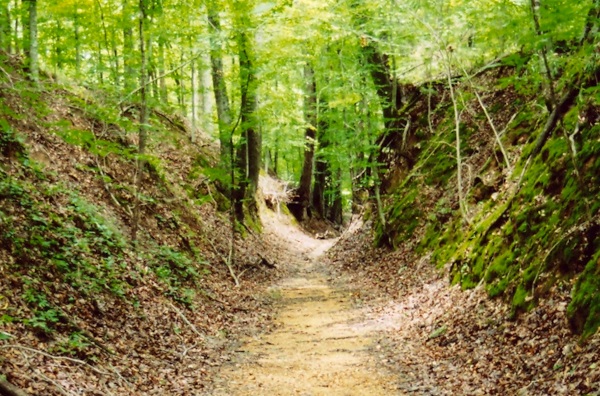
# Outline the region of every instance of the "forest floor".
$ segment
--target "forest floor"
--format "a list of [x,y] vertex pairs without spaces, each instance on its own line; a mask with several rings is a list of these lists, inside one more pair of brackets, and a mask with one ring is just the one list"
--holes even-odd
[[[266,292],[276,301],[273,330],[246,338],[237,346],[230,363],[221,367],[209,395],[439,395],[600,395],[599,336],[581,345],[565,325],[563,316],[569,293],[555,290],[550,300],[540,302],[539,307],[515,320],[509,320],[511,307],[499,300],[490,300],[481,287],[469,292],[450,286],[444,276],[425,259],[405,261],[404,251],[386,252],[372,247],[368,230],[359,220],[339,238],[328,240],[313,239],[285,219],[269,211],[263,211],[264,237],[279,253],[279,267],[288,274]],[[390,264],[396,267],[404,262],[389,280]]]
[[265,229],[265,238],[279,248],[281,263],[289,275],[269,289],[268,293],[276,300],[277,310],[275,330],[244,340],[244,344],[236,350],[230,365],[223,369],[215,383],[214,395],[385,395],[395,393],[394,378],[375,364],[375,360],[370,352],[375,343],[373,336],[375,329],[365,316],[366,309],[356,305],[350,290],[330,285],[330,276],[324,255],[338,239],[318,240],[302,232],[298,227],[272,212],[263,211],[262,219]]

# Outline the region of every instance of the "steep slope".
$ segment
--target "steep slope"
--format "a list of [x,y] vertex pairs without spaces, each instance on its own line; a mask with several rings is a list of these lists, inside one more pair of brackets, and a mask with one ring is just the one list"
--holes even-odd
[[[598,196],[599,109],[593,91],[584,92],[566,108],[552,134],[539,152],[534,151],[550,116],[539,90],[531,90],[526,70],[504,63],[478,73],[471,86],[466,79],[455,78],[461,143],[462,194],[465,199],[465,214],[461,214],[458,189],[454,107],[447,86],[437,82],[420,86],[420,97],[407,115],[418,139],[412,146],[420,154],[413,169],[394,166],[392,150],[387,178],[388,193],[384,199],[386,224],[380,223],[376,207],[366,207],[366,225],[347,233],[331,253],[333,265],[362,289],[375,287],[388,302],[384,312],[397,320],[390,330],[385,361],[421,394],[476,394],[587,394],[598,391],[600,376],[596,363],[598,359],[598,281]],[[485,112],[489,113],[507,154],[506,162]],[[473,87],[477,90],[486,109],[482,109]],[[405,143],[399,135],[395,146],[400,147]]]
[[246,237],[236,240],[233,270],[241,279],[243,287],[235,287],[226,263],[230,248],[227,210],[229,203],[214,185],[221,172],[214,166],[217,149],[212,141],[201,135],[196,144],[190,142],[190,125],[184,118],[157,108],[152,111],[147,166],[141,188],[142,213],[137,242],[130,239],[135,189],[134,185],[137,107],[132,104],[117,106],[118,99],[109,93],[59,85],[47,79],[35,86],[22,77],[18,61],[1,65],[6,74],[0,75],[0,351],[1,373],[12,383],[34,394],[53,395],[85,390],[92,394],[201,394],[212,368],[227,360],[226,348],[239,334],[249,334],[266,324],[268,300],[255,295],[278,272],[260,263],[272,262],[270,249],[253,230],[245,231]]

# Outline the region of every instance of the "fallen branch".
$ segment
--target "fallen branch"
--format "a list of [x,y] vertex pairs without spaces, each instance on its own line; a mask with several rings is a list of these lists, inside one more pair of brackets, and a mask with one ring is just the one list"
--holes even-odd
[[101,375],[110,375],[112,373],[100,370],[81,360],[68,357],[52,355],[42,351],[35,349],[19,345],[13,344],[9,344],[7,345],[1,345],[0,349],[16,349],[36,353],[49,358],[59,360],[63,360],[83,365],[89,367],[93,371]]
[[176,306],[171,303],[168,304],[174,309],[174,310],[182,319],[192,330],[195,334],[199,336],[204,341],[204,337],[197,329],[187,318]]
[[50,383],[55,386],[58,391],[65,396],[71,396],[73,395],[69,392],[62,386],[54,380],[43,374],[40,370],[34,368],[33,372],[44,380]]
[[31,396],[30,394],[13,385],[7,381],[0,378],[0,395],[5,396]]

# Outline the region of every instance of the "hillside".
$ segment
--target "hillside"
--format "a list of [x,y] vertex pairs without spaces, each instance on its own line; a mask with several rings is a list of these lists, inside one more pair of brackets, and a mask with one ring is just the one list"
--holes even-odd
[[227,267],[231,231],[226,210],[229,203],[215,186],[213,175],[218,172],[215,143],[203,135],[191,144],[189,121],[160,109],[153,110],[146,176],[142,182],[143,207],[137,242],[131,239],[135,162],[135,105],[116,106],[118,99],[102,91],[57,84],[46,78],[37,87],[23,77],[17,61],[1,66],[8,73],[0,81],[1,128],[0,187],[0,256],[1,360],[2,372],[10,382],[33,394],[63,394],[85,389],[92,394],[191,394],[202,390],[212,370],[227,360],[226,348],[239,337],[262,328],[269,323],[269,301],[259,294],[280,273],[267,263],[275,262],[273,253],[256,232],[248,229],[245,238],[236,239],[233,269],[244,287],[236,287]]
[[[500,61],[471,80],[457,76],[455,90],[462,90],[460,126],[463,175],[462,189],[466,210],[462,215],[457,184],[454,108],[448,88],[439,82],[424,83],[415,104],[404,113],[411,119],[415,136],[416,164],[408,170],[397,157],[390,155],[386,179],[388,189],[384,199],[384,224],[374,203],[364,207],[364,224],[359,216],[328,256],[339,277],[358,290],[377,290],[376,294],[362,293],[356,298],[370,302],[376,295],[381,301],[375,314],[393,323],[387,327],[380,361],[407,382],[406,390],[413,389],[416,394],[596,394],[600,380],[597,328],[600,323],[598,312],[598,189],[598,106],[595,98],[582,93],[577,104],[566,107],[557,128],[539,152],[534,151],[550,116],[539,93],[519,88],[517,82],[526,72]],[[499,133],[503,147],[499,147],[493,128]]]

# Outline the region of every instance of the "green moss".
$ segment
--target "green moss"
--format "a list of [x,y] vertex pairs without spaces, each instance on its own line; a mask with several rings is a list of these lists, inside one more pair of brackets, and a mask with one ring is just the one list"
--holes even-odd
[[581,332],[583,337],[586,338],[596,333],[600,325],[600,251],[596,245],[597,252],[587,264],[585,269],[578,279],[572,292],[572,300],[568,308],[567,312],[571,325],[576,331]]
[[486,281],[490,282],[498,278],[504,278],[511,271],[513,264],[514,266],[515,257],[514,253],[508,250],[502,254],[497,257],[492,263],[490,267],[486,276]]
[[512,302],[513,308],[517,309],[519,308],[526,309],[528,305],[527,298],[528,294],[528,290],[521,284],[520,283],[513,297]]
[[245,219],[245,224],[251,229],[258,233],[262,233],[262,225],[258,217],[255,218],[255,217],[251,215],[246,210]]

